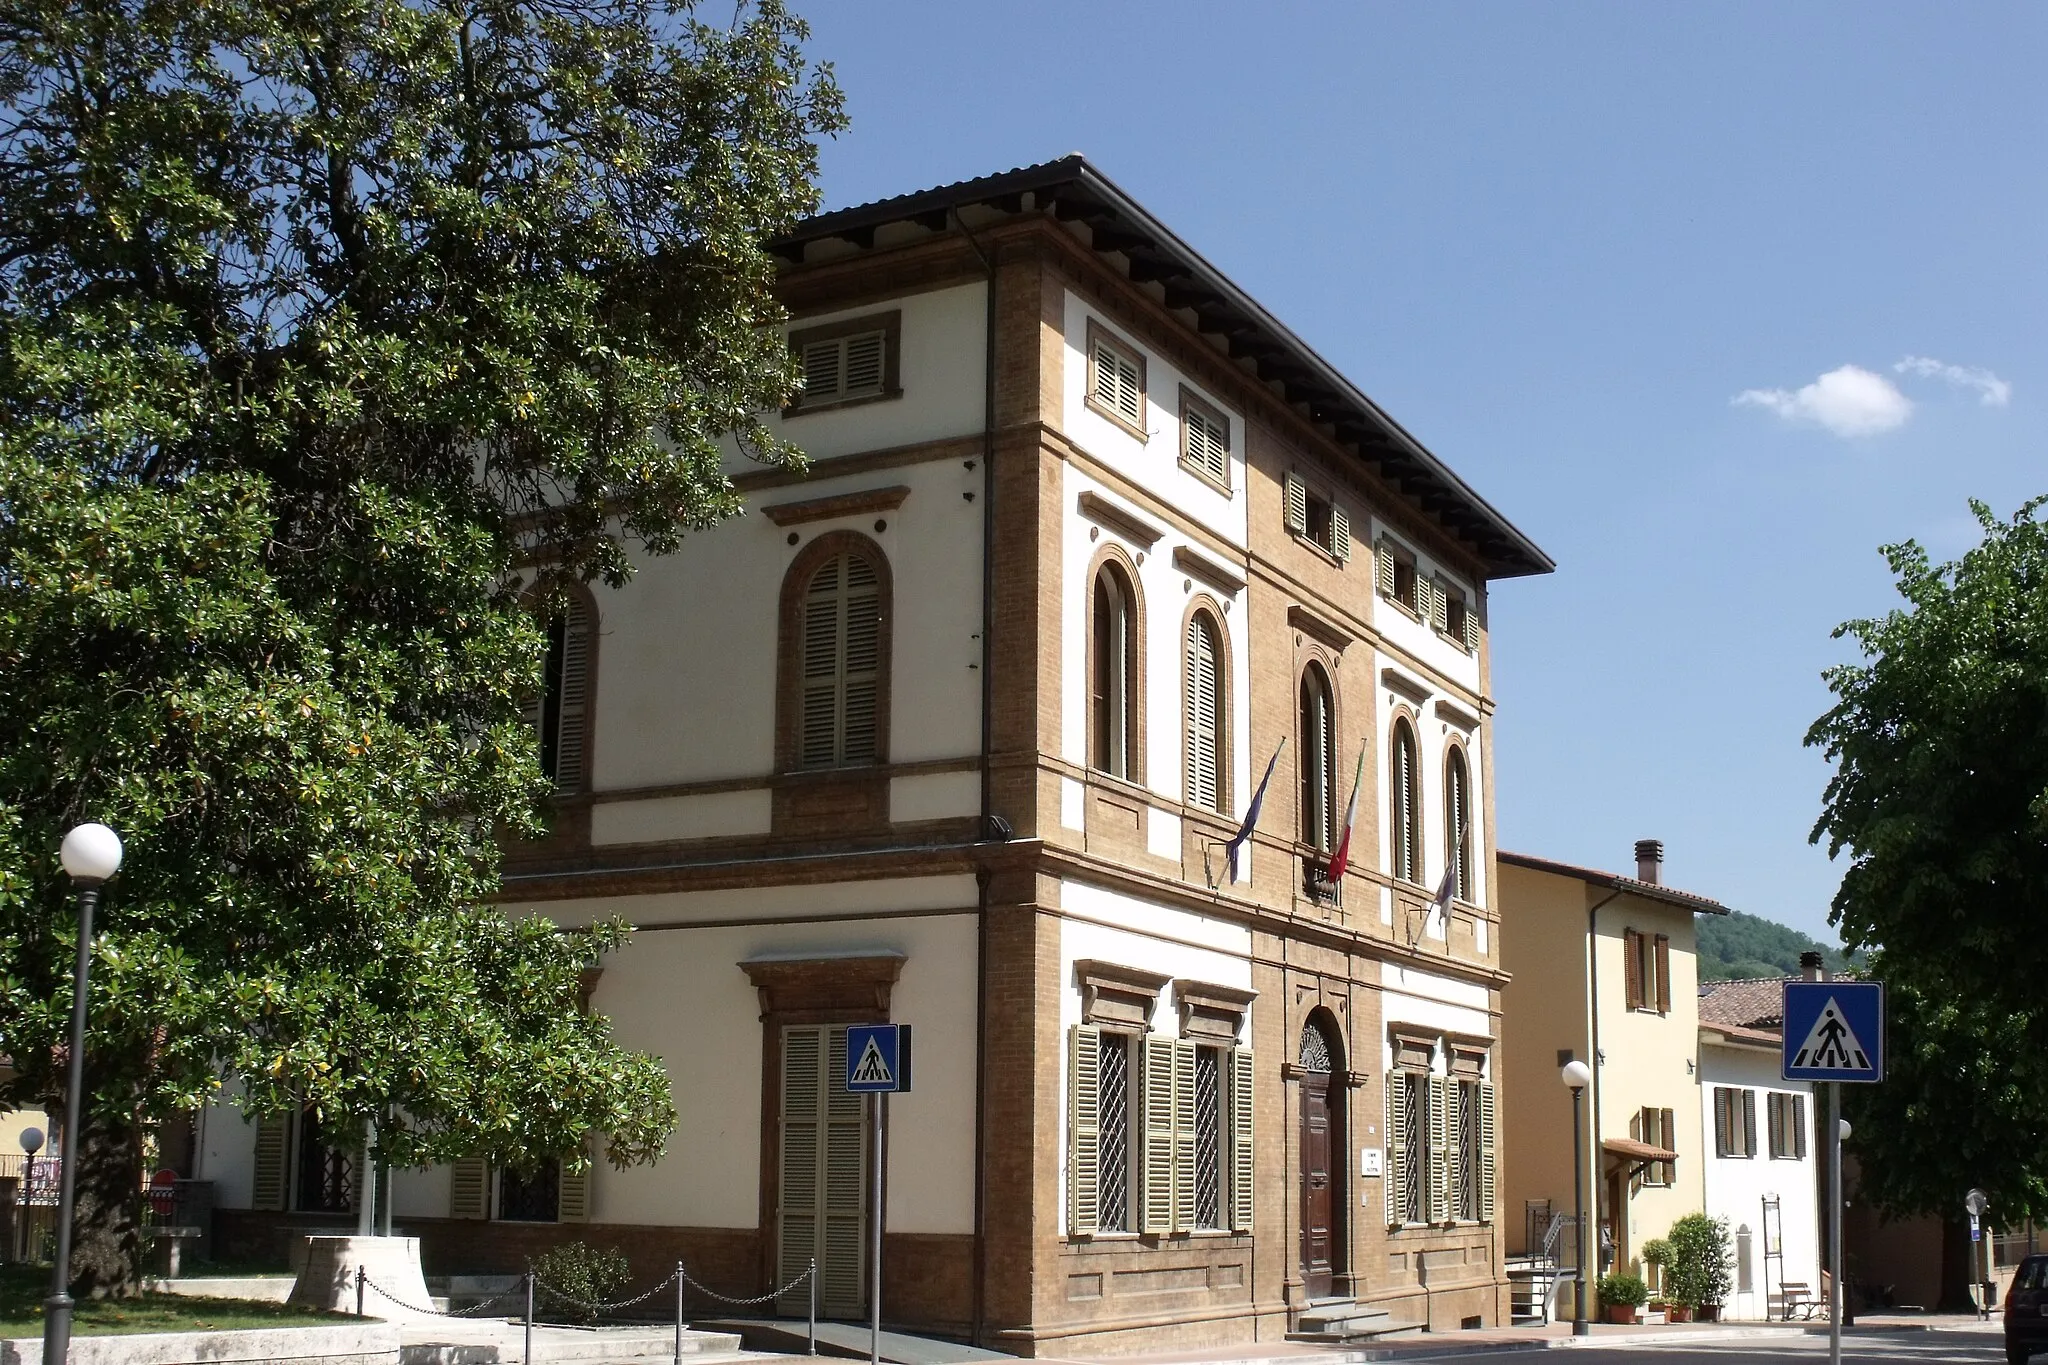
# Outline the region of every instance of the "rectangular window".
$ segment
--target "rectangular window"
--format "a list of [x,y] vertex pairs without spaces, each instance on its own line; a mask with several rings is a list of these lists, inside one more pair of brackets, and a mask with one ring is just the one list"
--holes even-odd
[[1627,928],[1623,935],[1626,1007],[1630,1009],[1669,1014],[1671,990],[1668,935],[1649,935]]
[[1444,603],[1443,620],[1438,629],[1455,644],[1468,651],[1476,650],[1477,644],[1476,620],[1462,591],[1446,585],[1440,585],[1438,597]]
[[1100,1229],[1106,1231],[1130,1231],[1131,1139],[1130,1036],[1106,1031],[1101,1036],[1101,1202]]
[[1767,1095],[1768,1110],[1769,1152],[1773,1159],[1804,1159],[1806,1152],[1805,1097],[1796,1093],[1772,1092]]
[[[1732,1087],[1714,1087],[1716,1155],[1725,1158],[1751,1158],[1756,1154],[1755,1095],[1754,1090]],[[1772,1123],[1776,1123],[1776,1109],[1771,1110]]]
[[901,396],[899,373],[901,313],[896,310],[792,331],[789,342],[802,370],[802,389],[784,415],[797,415],[829,408]]
[[1183,466],[1225,492],[1230,491],[1230,426],[1228,418],[1183,387],[1181,396],[1182,408],[1182,442],[1181,459]]
[[1224,1069],[1221,1049],[1209,1047],[1195,1048],[1195,1098],[1194,1225],[1203,1229],[1223,1228],[1223,1157],[1226,1143],[1223,1128],[1222,1079]]
[[1457,1190],[1455,1200],[1455,1215],[1459,1220],[1477,1222],[1484,1218],[1483,1179],[1484,1169],[1480,1104],[1481,1084],[1475,1080],[1455,1081]]
[[1092,322],[1089,327],[1089,367],[1087,401],[1090,406],[1141,441],[1148,439],[1146,424],[1146,367],[1143,355]]

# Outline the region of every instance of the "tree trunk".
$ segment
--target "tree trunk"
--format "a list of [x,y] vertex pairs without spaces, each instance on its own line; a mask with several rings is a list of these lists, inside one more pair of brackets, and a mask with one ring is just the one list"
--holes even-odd
[[141,1130],[131,1123],[87,1117],[80,1133],[71,1275],[72,1294],[77,1298],[128,1298],[141,1293]]

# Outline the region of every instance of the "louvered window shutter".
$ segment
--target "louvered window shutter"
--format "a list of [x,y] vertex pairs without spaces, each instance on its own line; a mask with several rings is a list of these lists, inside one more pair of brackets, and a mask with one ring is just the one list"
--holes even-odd
[[1069,1236],[1088,1236],[1099,1232],[1101,1140],[1100,1107],[1100,1029],[1078,1024],[1070,1029],[1069,1135]]
[[588,1222],[591,1216],[593,1166],[586,1159],[578,1169],[571,1169],[571,1161],[565,1158],[558,1175],[558,1200],[557,1219],[562,1222]]
[[1222,811],[1221,760],[1223,699],[1219,652],[1214,625],[1204,611],[1190,616],[1187,628],[1185,673],[1187,740],[1186,796],[1189,804]]
[[1137,361],[1107,340],[1097,341],[1095,354],[1096,370],[1096,395],[1099,400],[1132,424],[1143,426],[1143,391]]
[[[1742,1093],[1743,1107],[1744,1150],[1742,1154],[1747,1157],[1754,1157],[1756,1152],[1755,1092],[1746,1088]],[[1666,1133],[1666,1146],[1670,1144],[1671,1133]],[[1667,1110],[1667,1116],[1672,1112]]]
[[1396,591],[1396,560],[1391,544],[1383,538],[1375,545],[1375,561],[1378,593],[1383,597],[1392,598]]
[[[820,1091],[824,1058],[824,1029],[812,1026],[785,1028],[782,1040],[779,1128],[780,1150],[778,1204],[778,1284],[786,1284],[806,1272],[813,1257],[820,1257],[819,1219],[820,1171]],[[785,1295],[785,1312],[793,1305],[793,1298]]]
[[843,346],[838,340],[811,342],[802,349],[802,365],[804,376],[803,400],[812,404],[835,400],[841,393]]
[[1491,1082],[1480,1082],[1479,1087],[1480,1146],[1482,1163],[1481,1218],[1491,1224],[1497,1217],[1497,1104],[1495,1088]]
[[1197,1099],[1196,1092],[1197,1047],[1192,1041],[1174,1040],[1173,1046],[1173,1231],[1192,1231],[1197,1225]]
[[1448,629],[1448,594],[1445,584],[1434,578],[1425,580],[1426,589],[1429,596],[1427,618],[1434,629],[1440,632]]
[[879,676],[885,646],[878,570],[866,557],[845,553],[822,565],[813,575],[803,602],[799,763],[806,768],[864,764],[878,759]]
[[1307,497],[1305,484],[1293,474],[1287,474],[1284,480],[1284,519],[1286,530],[1296,534],[1307,534]]
[[[1667,1108],[1659,1110],[1659,1145],[1668,1150],[1675,1150],[1675,1131],[1674,1110]],[[1750,1155],[1754,1154],[1755,1139],[1754,1118],[1754,1092],[1746,1092],[1746,1112],[1745,1119]],[[1675,1161],[1667,1160],[1661,1163],[1662,1183],[1668,1185],[1675,1183]]]
[[1721,1158],[1731,1155],[1731,1126],[1729,1108],[1729,1089],[1725,1087],[1714,1087],[1714,1134],[1716,1155]]
[[886,334],[882,332],[871,332],[847,338],[845,342],[842,397],[855,397],[879,394],[883,389]]
[[489,1217],[490,1166],[481,1156],[455,1159],[450,1168],[450,1199],[449,1216],[454,1219],[480,1220]]
[[1386,1196],[1388,1226],[1400,1226],[1406,1219],[1409,1173],[1406,1167],[1406,1157],[1409,1150],[1408,1135],[1409,1124],[1408,1093],[1404,1074],[1390,1072],[1386,1077],[1386,1103],[1384,1129],[1387,1146],[1383,1179]]
[[252,1182],[251,1207],[256,1210],[279,1211],[285,1209],[291,1125],[288,1117],[261,1117],[256,1120],[256,1127]]
[[1330,548],[1335,557],[1342,561],[1349,561],[1352,553],[1348,514],[1342,506],[1333,506],[1331,512],[1331,531],[1332,543]]
[[1429,1079],[1429,1122],[1428,1191],[1430,1204],[1427,1222],[1438,1223],[1448,1221],[1450,1216],[1450,1164],[1449,1079],[1432,1075]]
[[1183,426],[1186,448],[1185,453],[1190,463],[1217,481],[1227,483],[1229,476],[1228,450],[1229,442],[1227,419],[1212,418],[1208,413],[1190,404],[1185,410]]
[[1462,623],[1462,642],[1467,649],[1476,652],[1479,642],[1476,601],[1468,600]]
[[1625,964],[1625,1003],[1627,1008],[1634,1009],[1641,1008],[1644,1002],[1642,971],[1641,935],[1632,929],[1624,931],[1623,941]]
[[1173,1230],[1174,1202],[1175,1112],[1175,1040],[1147,1033],[1143,1038],[1141,1083],[1143,1099],[1142,1108],[1141,1232],[1163,1235]]
[[1254,1084],[1253,1050],[1237,1047],[1231,1054],[1231,1228],[1240,1233],[1253,1231],[1255,1206],[1254,1121]]
[[1463,1192],[1468,1173],[1465,1168],[1464,1131],[1465,1116],[1462,1101],[1461,1084],[1457,1079],[1444,1078],[1437,1081],[1437,1096],[1444,1108],[1445,1153],[1442,1181],[1445,1191],[1445,1198],[1442,1221],[1455,1221],[1464,1217]]
[[820,1259],[822,1281],[821,1308],[828,1303],[839,1313],[857,1313],[866,1305],[867,1275],[866,1197],[868,1124],[864,1122],[862,1097],[833,1082],[847,1073],[847,1029],[840,1025],[828,1029],[823,1090],[826,1132],[823,1156],[824,1184],[824,1252]]
[[1670,943],[1668,936],[1659,934],[1655,938],[1655,963],[1657,1008],[1660,1013],[1668,1014],[1671,1008]]
[[1807,1157],[1807,1135],[1804,1096],[1794,1095],[1792,1099],[1792,1117],[1794,1142],[1793,1151],[1796,1159],[1803,1160]]

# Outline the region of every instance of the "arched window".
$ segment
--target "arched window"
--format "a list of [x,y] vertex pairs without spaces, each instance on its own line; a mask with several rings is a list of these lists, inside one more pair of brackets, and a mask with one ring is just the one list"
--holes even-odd
[[1391,753],[1391,823],[1393,874],[1396,879],[1417,884],[1422,880],[1417,769],[1417,747],[1413,729],[1406,720],[1396,720]]
[[1220,812],[1225,811],[1227,747],[1227,702],[1221,634],[1213,615],[1200,608],[1187,617],[1184,670],[1185,762],[1185,800],[1192,805]]
[[1334,702],[1328,678],[1320,666],[1312,663],[1303,672],[1300,687],[1299,708],[1300,838],[1321,851],[1334,848],[1337,818],[1335,784],[1336,764]]
[[1447,863],[1454,871],[1454,894],[1457,899],[1471,902],[1474,897],[1472,854],[1471,808],[1468,773],[1464,754],[1458,747],[1451,747],[1446,763],[1445,782],[1445,799]]
[[1106,562],[1096,574],[1091,599],[1091,656],[1090,765],[1096,769],[1127,780],[1137,780],[1138,692],[1138,648],[1137,603],[1131,582],[1119,566]]
[[885,648],[881,574],[875,560],[859,550],[844,550],[826,559],[815,568],[804,587],[801,602],[797,765],[806,769],[866,765],[880,758],[878,707]]
[[562,794],[575,793],[587,789],[591,725],[590,688],[594,648],[594,613],[586,596],[572,589],[563,612],[549,619],[542,691],[527,714],[538,735],[542,771]]

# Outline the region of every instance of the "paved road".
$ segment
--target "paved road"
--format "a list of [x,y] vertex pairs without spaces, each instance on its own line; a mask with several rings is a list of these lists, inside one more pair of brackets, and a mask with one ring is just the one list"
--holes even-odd
[[[1543,1365],[1760,1365],[1767,1361],[1784,1361],[1794,1365],[1828,1365],[1827,1335],[1786,1334],[1763,1339],[1739,1338],[1722,1341],[1696,1339],[1644,1345],[1591,1346],[1565,1354],[1555,1351],[1544,1353]],[[1843,1340],[1843,1362],[1858,1365],[2004,1365],[2003,1337],[1993,1330],[1924,1330],[1852,1332]],[[1435,1356],[1432,1364],[1508,1365],[1518,1357],[1494,1352],[1475,1352],[1469,1355]]]

